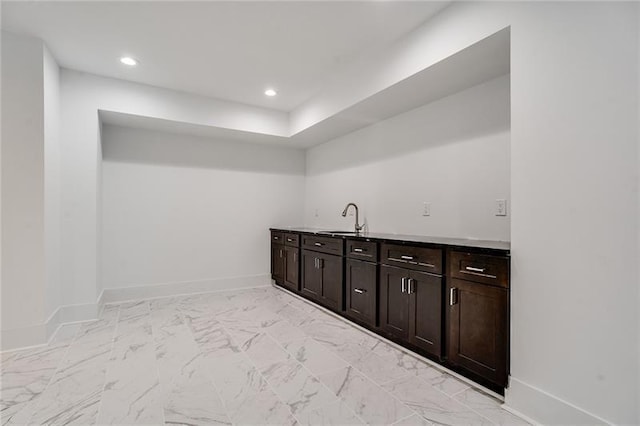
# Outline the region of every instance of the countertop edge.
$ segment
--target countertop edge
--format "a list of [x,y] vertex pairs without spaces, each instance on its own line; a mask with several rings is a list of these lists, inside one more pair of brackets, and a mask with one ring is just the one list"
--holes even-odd
[[297,227],[270,227],[269,231],[290,232],[304,234],[346,239],[359,239],[382,242],[407,243],[425,244],[434,246],[444,246],[457,249],[471,249],[495,252],[508,256],[510,255],[510,242],[504,241],[479,240],[459,238],[435,237],[420,235],[410,235],[396,234],[376,233],[346,234],[334,233],[320,229]]

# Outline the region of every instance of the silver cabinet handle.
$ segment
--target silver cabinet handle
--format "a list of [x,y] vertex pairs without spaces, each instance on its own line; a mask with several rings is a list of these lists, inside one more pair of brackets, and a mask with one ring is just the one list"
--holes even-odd
[[359,248],[353,248],[353,252],[360,253],[364,252],[363,251],[363,249]]
[[406,260],[413,260],[414,258],[413,256],[409,256],[403,255],[402,254],[401,259]]
[[323,263],[324,263],[322,258],[318,258],[318,268],[321,269],[323,268]]
[[295,251],[293,254],[293,261],[296,262],[297,253]]
[[288,243],[289,242],[292,242],[294,240],[290,238],[287,238]]
[[485,272],[485,268],[479,268],[467,266],[467,267],[464,268],[468,271],[477,272],[479,272],[481,273]]
[[405,284],[406,279],[404,276],[401,280],[401,289],[402,293],[405,293],[405,289],[406,283]]
[[315,246],[321,247],[323,244],[319,242],[314,243]]
[[354,290],[355,293],[362,294],[366,292],[367,291],[362,289],[356,288]]
[[415,289],[412,285],[412,283],[415,281],[411,278],[408,278],[408,294],[411,294],[415,292]]
[[283,256],[282,250],[280,248],[279,253],[279,257],[282,258]]
[[453,286],[450,290],[450,292],[449,305],[452,306],[456,304],[457,304],[457,288],[453,288]]
[[318,269],[317,268],[317,260],[319,259],[315,258],[314,259],[314,268]]
[[274,240],[278,240],[280,238],[276,236],[273,237]]

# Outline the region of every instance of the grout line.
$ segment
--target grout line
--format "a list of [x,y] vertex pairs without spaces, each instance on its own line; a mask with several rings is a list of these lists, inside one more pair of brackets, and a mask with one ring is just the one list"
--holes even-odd
[[[194,343],[197,350],[197,353],[194,359],[200,357],[201,359],[204,355],[196,339],[195,335],[193,331],[187,322],[184,313],[178,306],[177,311],[181,318],[183,322],[183,324],[186,328]],[[227,403],[221,394],[218,386],[215,382],[208,374],[205,374],[207,381],[211,384],[215,391],[219,399],[222,403],[225,413],[227,419],[233,424],[233,420],[228,409]]]
[[[386,390],[379,384],[357,368],[349,361],[343,357],[327,348],[329,350],[336,356],[342,360],[347,364],[347,367],[340,367],[330,371],[335,372],[347,368],[351,368],[367,380],[369,381],[379,388],[383,393],[387,395],[401,405],[407,408],[413,413],[418,414],[417,412],[407,405],[405,404],[392,394]],[[314,337],[306,335],[317,343],[324,347],[321,342],[318,342]],[[354,414],[366,424],[369,424],[361,418],[354,410]],[[343,399],[342,397],[338,396],[338,398],[344,402],[349,408],[353,410]],[[328,372],[322,373],[322,375],[330,373]],[[280,290],[279,288],[274,286],[274,288]],[[312,306],[316,306],[308,302]],[[335,394],[330,388],[329,390]],[[308,316],[310,314],[305,314]],[[291,293],[287,291],[287,293]],[[291,307],[295,308],[294,306]]]
[[34,408],[28,406],[37,407],[36,403],[39,403],[41,395],[48,389],[57,373],[59,372],[61,367],[69,352],[72,344],[74,343],[77,337],[78,333],[77,331],[76,333],[69,343],[65,349],[63,356],[60,359],[57,364],[53,374],[52,374],[43,390],[32,399],[27,406],[23,408],[30,408],[31,412],[27,419],[26,424],[30,424],[30,421],[36,412]]
[[[447,398],[461,405],[477,415],[495,425],[493,421],[483,416],[475,410],[460,401],[452,397],[473,387],[468,387],[452,395],[448,395],[443,391],[434,386],[427,380],[416,374],[414,375],[411,371],[405,370],[407,375],[395,378],[380,384],[378,383],[338,354],[335,354],[339,357],[344,360],[347,364],[376,385],[384,392],[388,394],[422,418],[424,417],[397,398],[390,392],[383,388],[383,385],[390,383],[394,381],[404,379],[410,377],[415,377],[419,380],[427,384],[435,390],[443,395]],[[377,335],[372,333],[365,329],[355,324],[358,328],[382,342],[387,343],[394,343]],[[352,326],[351,322],[346,321],[345,319],[336,315],[335,313],[322,309],[323,310],[328,312],[333,316],[341,320],[347,324]],[[276,288],[286,292],[294,296],[299,297],[285,289]],[[433,368],[445,374],[449,373],[437,368]],[[413,356],[413,354],[408,354],[406,349],[403,348],[402,352]],[[305,302],[313,306],[315,305],[310,302],[305,300]],[[413,357],[419,361],[422,361],[419,357]],[[399,345],[394,344],[395,347],[399,347]],[[432,422],[427,419],[431,424]]]
[[444,366],[433,361],[395,343],[343,317],[296,294],[284,288],[273,285],[274,288],[287,293],[296,298],[324,312],[348,325],[365,333],[399,350],[407,355],[412,357],[427,364],[431,367],[450,375],[466,383],[472,388],[479,390],[484,393],[491,396],[504,403],[504,397],[492,391]]
[[113,355],[115,348],[115,343],[118,327],[119,329],[120,318],[120,314],[121,310],[119,306],[115,319],[115,324],[114,329],[112,333],[111,344],[111,349],[108,357],[105,364],[105,369],[102,390],[100,394],[100,401],[99,403],[95,421],[97,425],[100,414],[104,397],[104,393],[106,388],[108,373],[109,364]]

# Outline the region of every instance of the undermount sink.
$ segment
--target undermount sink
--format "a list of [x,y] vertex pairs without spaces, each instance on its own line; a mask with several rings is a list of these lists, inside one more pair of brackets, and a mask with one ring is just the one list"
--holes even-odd
[[355,231],[341,231],[337,230],[335,231],[320,231],[317,233],[324,234],[335,234],[350,235],[354,235],[359,233]]

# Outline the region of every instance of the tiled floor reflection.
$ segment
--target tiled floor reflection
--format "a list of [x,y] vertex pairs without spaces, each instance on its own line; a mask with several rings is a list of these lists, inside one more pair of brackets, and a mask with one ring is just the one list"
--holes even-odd
[[176,424],[199,425],[224,424],[342,424],[462,425],[473,424],[521,425],[525,422],[500,408],[499,402],[449,375],[363,331],[279,289],[263,288],[108,305],[98,321],[63,327],[50,346],[2,354],[1,424]]

